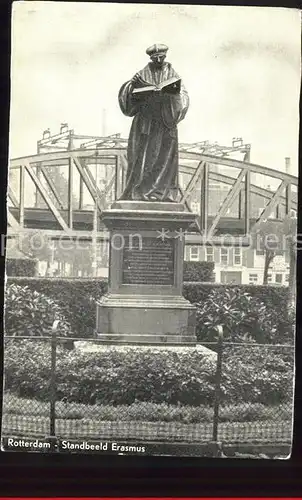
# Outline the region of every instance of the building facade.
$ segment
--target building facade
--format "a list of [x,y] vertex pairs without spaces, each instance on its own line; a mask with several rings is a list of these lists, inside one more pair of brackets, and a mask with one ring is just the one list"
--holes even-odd
[[[214,274],[215,282],[220,283],[253,284],[262,284],[264,271],[265,257],[264,250],[258,250],[251,248],[233,247],[206,245],[208,246],[199,246],[187,245],[185,249],[185,260],[192,261],[206,261],[215,263]],[[284,286],[288,285],[289,277],[289,257],[287,253],[276,255],[269,269],[268,283]]]

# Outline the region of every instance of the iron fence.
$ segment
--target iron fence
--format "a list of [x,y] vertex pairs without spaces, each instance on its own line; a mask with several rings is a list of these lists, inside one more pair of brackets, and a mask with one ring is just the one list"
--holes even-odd
[[[57,444],[65,440],[100,440],[109,442],[171,443],[190,446],[213,443],[233,446],[249,444],[290,446],[292,437],[294,377],[294,345],[286,345],[224,342],[221,331],[216,342],[209,342],[198,345],[209,361],[206,394],[196,399],[196,389],[190,404],[177,401],[177,390],[172,404],[161,402],[156,403],[140,398],[131,405],[124,401],[112,403],[89,401],[87,395],[93,393],[93,384],[84,381],[76,394],[65,392],[79,383],[80,365],[77,374],[68,362],[71,353],[86,346],[90,352],[96,350],[117,349],[99,340],[59,337],[55,324],[50,337],[5,337],[4,374],[5,379],[2,414],[2,438],[21,438],[28,437],[50,441],[52,451],[58,451],[62,448]],[[28,344],[33,345],[32,358],[28,359]],[[102,367],[98,366],[95,376],[102,377]],[[36,368],[39,373],[34,384],[35,374],[29,373]],[[61,372],[63,366],[65,379]]]

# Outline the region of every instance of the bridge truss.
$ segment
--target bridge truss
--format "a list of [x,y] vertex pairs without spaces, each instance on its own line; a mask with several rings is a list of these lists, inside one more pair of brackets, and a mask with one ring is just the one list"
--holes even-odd
[[[8,195],[8,237],[15,237],[24,232],[42,232],[52,238],[108,239],[108,234],[99,217],[103,210],[121,195],[125,184],[127,166],[126,139],[121,138],[119,134],[103,137],[77,135],[63,123],[59,134],[51,135],[47,129],[37,144],[37,154],[10,160]],[[209,242],[216,244],[227,243],[226,235],[230,235],[232,243],[249,241],[249,235],[268,217],[280,222],[286,216],[297,212],[297,198],[298,178],[292,175],[250,162],[250,146],[237,137],[228,148],[206,141],[193,144],[179,144],[179,201],[184,203],[188,211],[196,212],[196,224],[186,236],[186,244],[200,245]]]

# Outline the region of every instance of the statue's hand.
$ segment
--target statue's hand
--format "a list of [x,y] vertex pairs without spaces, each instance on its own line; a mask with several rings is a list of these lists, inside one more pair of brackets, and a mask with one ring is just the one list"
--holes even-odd
[[147,82],[146,82],[142,79],[138,73],[136,73],[131,80],[131,82],[134,87],[145,86],[147,85]]

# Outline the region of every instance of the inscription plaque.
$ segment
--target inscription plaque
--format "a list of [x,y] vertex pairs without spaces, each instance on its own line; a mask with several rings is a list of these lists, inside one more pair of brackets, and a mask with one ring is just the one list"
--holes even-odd
[[163,241],[159,239],[148,237],[143,237],[140,243],[137,237],[130,240],[125,238],[125,244],[123,252],[123,275],[122,280],[123,284],[138,284],[161,285],[174,285],[174,241],[167,239]]

